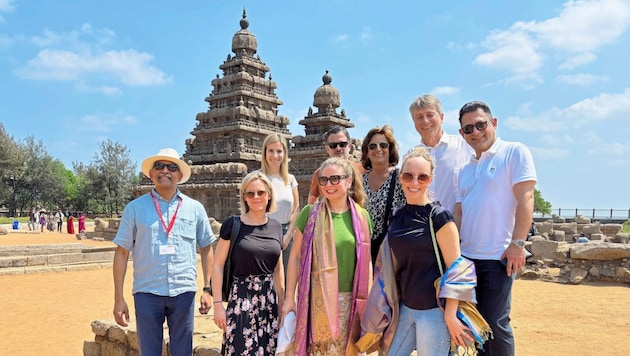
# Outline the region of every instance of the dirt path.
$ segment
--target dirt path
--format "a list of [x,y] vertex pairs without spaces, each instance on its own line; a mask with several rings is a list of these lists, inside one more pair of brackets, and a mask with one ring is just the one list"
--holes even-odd
[[[94,320],[111,318],[113,298],[112,274],[110,268],[86,271],[10,276],[0,276],[0,304],[3,315],[0,319],[0,355],[82,355],[83,340],[93,340],[90,324]],[[629,286],[604,284],[571,286],[545,282],[517,280],[514,287],[512,317],[517,343],[517,355],[623,355],[627,353],[626,336],[630,329]],[[52,233],[36,234],[11,234],[0,237],[0,245],[78,242],[72,235]],[[127,300],[132,308],[131,281],[128,276],[126,287]],[[112,243],[84,240],[89,245],[106,246]],[[212,325],[210,316],[206,322]]]

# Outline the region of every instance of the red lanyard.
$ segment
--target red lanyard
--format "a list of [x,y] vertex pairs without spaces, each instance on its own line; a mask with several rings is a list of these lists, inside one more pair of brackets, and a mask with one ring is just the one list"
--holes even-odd
[[150,194],[153,199],[156,209],[162,225],[166,233],[167,237],[172,229],[176,219],[178,211],[182,203],[182,198],[178,196],[178,204],[176,209],[172,217],[168,226],[169,227],[167,227],[162,215],[162,212],[157,199],[153,194],[151,190]]

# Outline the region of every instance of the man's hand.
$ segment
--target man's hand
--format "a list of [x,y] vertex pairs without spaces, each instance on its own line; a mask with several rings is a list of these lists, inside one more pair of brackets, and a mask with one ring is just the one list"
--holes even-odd
[[507,275],[511,276],[512,273],[517,273],[525,264],[526,261],[525,254],[526,256],[525,249],[510,243],[510,244],[503,254],[501,255],[501,259],[507,259],[506,268]]
[[129,312],[127,304],[123,298],[122,300],[118,301],[116,301],[114,307],[113,314],[118,325],[125,327],[129,326],[128,325],[129,319]]
[[201,294],[200,301],[200,305],[199,312],[202,314],[208,314],[208,313],[212,306],[212,300],[211,295],[207,292],[203,291]]

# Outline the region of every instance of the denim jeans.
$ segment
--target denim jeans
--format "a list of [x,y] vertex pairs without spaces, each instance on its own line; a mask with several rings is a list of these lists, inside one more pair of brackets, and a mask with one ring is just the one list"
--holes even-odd
[[400,308],[399,320],[388,355],[395,356],[409,356],[413,350],[417,349],[417,356],[424,356],[449,355],[450,344],[451,338],[444,320],[444,313],[437,307],[432,309],[424,310],[416,310],[408,307],[401,303]]
[[165,318],[169,329],[170,347],[170,353],[174,356],[192,356],[192,342],[194,322],[194,302],[195,292],[186,292],[174,297],[160,296],[148,293],[134,293],[135,310],[138,340],[141,356],[161,356],[163,341],[163,325]]
[[479,351],[479,355],[485,355],[508,356],[515,354],[514,343],[514,338],[510,324],[511,296],[511,290],[515,273],[511,277],[506,275],[506,268],[500,261],[494,260],[479,260],[471,259],[475,265],[477,276],[477,282],[476,293],[478,302],[477,307],[479,311],[491,327],[493,332],[493,338],[487,341],[484,345],[483,351]]

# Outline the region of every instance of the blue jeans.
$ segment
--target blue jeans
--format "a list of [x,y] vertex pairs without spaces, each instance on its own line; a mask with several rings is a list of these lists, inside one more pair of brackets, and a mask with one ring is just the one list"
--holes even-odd
[[417,349],[417,356],[424,356],[449,355],[450,345],[451,338],[444,320],[444,313],[437,307],[432,309],[424,310],[416,310],[408,307],[401,303],[400,308],[399,320],[388,355],[395,356],[410,355],[413,350]]
[[510,324],[511,296],[511,290],[515,273],[511,277],[506,275],[506,268],[499,260],[481,260],[471,259],[475,265],[477,277],[477,282],[476,293],[478,302],[477,307],[479,311],[491,327],[493,332],[493,338],[487,341],[484,345],[483,351],[479,351],[479,355],[486,355],[509,356],[515,354],[514,343],[514,338]]
[[169,330],[171,356],[192,356],[192,342],[194,322],[194,302],[195,292],[186,292],[174,297],[160,296],[148,293],[134,293],[135,310],[139,347],[141,356],[161,356],[163,341],[163,323],[166,318]]

